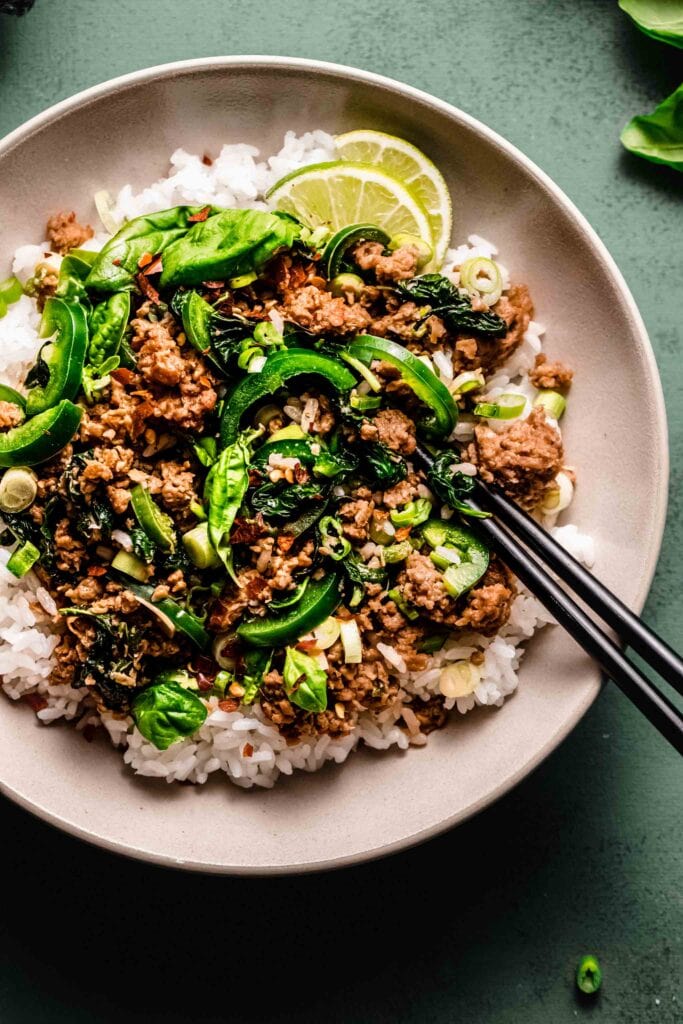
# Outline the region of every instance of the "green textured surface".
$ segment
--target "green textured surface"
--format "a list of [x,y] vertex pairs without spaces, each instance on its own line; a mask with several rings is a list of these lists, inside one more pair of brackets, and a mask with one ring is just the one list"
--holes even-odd
[[[608,687],[579,728],[537,773],[483,816],[426,846],[380,863],[329,875],[290,880],[227,880],[179,875],[114,858],[57,833],[5,802],[0,807],[0,868],[5,883],[0,928],[0,1018],[1,1022],[114,1021],[466,1022],[474,1024],[556,1024],[585,1018],[627,1024],[682,1021],[680,760],[612,687]],[[680,53],[641,36],[612,0],[516,0],[348,1],[342,6],[301,0],[253,5],[223,0],[39,0],[35,10],[21,21],[0,17],[0,136],[53,102],[106,78],[166,60],[224,53],[267,53],[307,56],[353,64],[398,78],[461,106],[509,138],[551,175],[587,215],[622,268],[646,319],[664,381],[673,456],[672,496],[664,550],[645,616],[668,640],[681,645],[683,550],[683,366],[681,362],[681,177],[621,153],[618,132],[633,113],[648,111],[678,84]],[[590,1005],[575,1000],[571,973],[580,954],[595,951],[604,968],[603,993]]]

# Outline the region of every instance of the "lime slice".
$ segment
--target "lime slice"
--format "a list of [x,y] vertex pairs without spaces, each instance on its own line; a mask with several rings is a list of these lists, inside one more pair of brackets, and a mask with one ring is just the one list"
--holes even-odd
[[275,184],[267,194],[267,198],[280,210],[294,215],[313,228],[324,225],[335,231],[348,225],[362,222],[375,224],[392,236],[402,233],[416,234],[432,242],[432,236],[428,214],[423,206],[405,186],[382,170],[361,163],[335,161],[308,166],[290,173]]
[[344,160],[357,161],[380,168],[406,185],[427,210],[432,232],[437,264],[442,262],[450,240],[452,221],[452,207],[449,191],[443,176],[429,158],[416,147],[402,139],[379,131],[359,129],[338,136],[335,141],[339,156]]

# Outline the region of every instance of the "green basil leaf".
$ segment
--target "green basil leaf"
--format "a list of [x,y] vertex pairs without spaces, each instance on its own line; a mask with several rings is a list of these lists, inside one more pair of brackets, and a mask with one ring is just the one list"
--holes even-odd
[[203,702],[192,692],[176,682],[162,682],[149,686],[138,695],[133,702],[132,713],[137,726],[142,735],[159,749],[164,750],[177,741],[194,733],[203,723],[207,716],[207,710]]
[[246,494],[249,484],[249,474],[248,469],[252,455],[251,443],[262,431],[243,431],[234,443],[226,447],[212,467],[207,478],[205,490],[209,505],[208,518],[210,540],[231,577],[236,581],[233,565],[233,550],[230,541],[230,534],[234,521]]
[[683,171],[683,83],[649,115],[636,116],[626,125],[621,134],[622,144],[631,152],[652,162],[667,165],[679,171]]
[[252,210],[225,210],[220,213],[194,225],[183,236],[174,240],[164,252],[161,286],[196,285],[208,280],[221,280],[257,271],[280,249],[291,247],[300,235],[300,225],[291,219],[278,214]]
[[327,710],[327,677],[326,673],[313,658],[294,648],[287,647],[283,676],[285,689],[290,700],[295,704],[305,710],[318,713]]
[[642,32],[657,40],[683,49],[683,7],[672,0],[619,0],[619,6],[634,22]]

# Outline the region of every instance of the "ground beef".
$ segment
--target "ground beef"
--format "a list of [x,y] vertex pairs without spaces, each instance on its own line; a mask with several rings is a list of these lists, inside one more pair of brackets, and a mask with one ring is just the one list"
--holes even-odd
[[442,575],[428,556],[415,551],[409,555],[397,580],[397,584],[404,599],[432,621],[442,623],[453,622],[456,616],[455,603],[443,586]]
[[84,577],[77,585],[68,587],[64,591],[64,596],[74,605],[80,607],[87,607],[102,597],[104,592],[104,585],[99,577]]
[[378,441],[391,449],[404,455],[411,455],[416,449],[415,425],[412,419],[399,410],[395,409],[385,409],[379,411],[373,419],[364,421],[360,431],[361,439],[365,441]]
[[[117,380],[112,378],[109,400],[85,408],[79,430],[78,439],[86,444],[103,440],[123,444],[138,437],[144,427],[145,419],[139,414],[142,404],[140,397],[128,393],[126,386]],[[134,375],[134,388],[139,378]],[[148,416],[152,411],[151,407],[145,411]]]
[[69,519],[65,517],[58,522],[54,535],[54,540],[56,559],[56,565],[59,570],[72,574],[79,572],[83,560],[86,554],[85,547],[82,542],[71,535],[71,524]]
[[573,378],[573,370],[561,361],[550,362],[542,352],[536,356],[534,368],[529,373],[530,382],[537,388],[563,390],[569,387]]
[[132,321],[133,336],[131,342],[132,348],[138,352],[137,369],[145,380],[167,386],[174,386],[179,384],[185,372],[185,361],[173,334],[175,322],[169,314],[162,321],[154,322],[146,319],[138,318]]
[[161,500],[169,510],[176,512],[186,510],[192,502],[198,500],[195,485],[195,475],[188,460],[182,462],[176,461],[164,461],[157,463],[156,472],[160,474],[162,483],[158,492]]
[[415,696],[405,703],[414,713],[418,721],[421,733],[426,735],[437,729],[441,728],[445,725],[447,718],[447,712],[444,707],[444,698],[438,694],[425,701],[420,697]]
[[0,430],[7,430],[21,423],[23,419],[23,414],[20,408],[12,402],[0,401]]
[[475,631],[487,635],[494,635],[508,619],[515,594],[511,573],[497,559],[493,559],[479,584],[466,595],[457,601],[448,594],[443,585],[442,575],[428,556],[413,551],[406,561],[405,566],[398,578],[397,583],[405,600],[420,610],[428,619],[457,629]]
[[350,305],[342,297],[336,298],[328,291],[314,285],[308,285],[297,290],[285,292],[279,312],[285,320],[291,321],[315,335],[333,332],[340,334],[356,333],[368,329],[371,319],[366,309],[358,303]]
[[475,440],[468,448],[469,458],[478,467],[482,477],[486,482],[496,482],[514,499],[527,509],[532,509],[540,503],[548,486],[562,467],[563,447],[560,433],[546,416],[543,408],[535,408],[526,420],[519,420],[498,433],[485,425],[478,425],[475,429]]
[[77,640],[70,632],[65,632],[53,653],[53,666],[50,677],[50,682],[55,685],[71,685],[75,680],[76,674],[82,661],[81,653]]
[[405,480],[401,481],[383,493],[382,498],[382,504],[389,509],[395,509],[403,506],[416,499],[419,495],[419,488],[421,484],[421,478],[419,474],[415,473],[409,473]]
[[455,373],[479,368],[490,371],[502,364],[515,350],[521,342],[534,312],[532,300],[526,285],[518,285],[510,288],[493,307],[493,312],[497,313],[508,325],[507,333],[502,337],[489,337],[484,335],[459,337],[454,345],[453,362]]
[[369,326],[369,332],[382,337],[392,335],[406,342],[415,340],[415,329],[422,317],[422,311],[413,301],[401,302],[397,299],[392,300],[387,300],[387,312],[373,319]]
[[413,246],[404,246],[385,256],[383,244],[376,242],[362,242],[354,248],[353,258],[362,271],[373,271],[379,284],[395,282],[413,277],[416,272],[419,258],[418,250]]
[[509,619],[510,614],[516,591],[512,574],[498,559],[493,558],[484,576],[477,586],[468,593],[466,603],[456,623],[458,628],[470,630],[488,636],[494,636]]
[[129,448],[119,445],[115,445],[111,447],[98,446],[93,449],[78,478],[78,485],[81,493],[85,496],[91,495],[100,483],[108,483],[116,479],[127,478],[135,458],[135,453]]
[[72,212],[60,212],[51,217],[47,223],[47,236],[53,249],[57,252],[64,254],[72,249],[81,247],[86,241],[93,237],[94,231],[89,225],[81,225],[76,219],[76,213]]
[[367,488],[359,488],[352,500],[344,502],[340,505],[337,514],[339,519],[342,523],[344,535],[350,540],[358,542],[366,541],[369,536],[370,522],[375,506],[370,493]]
[[192,350],[184,358],[184,372],[176,390],[152,401],[150,413],[151,418],[164,420],[172,427],[176,427],[184,431],[202,433],[205,416],[214,409],[218,397],[214,385],[214,380],[200,356]]

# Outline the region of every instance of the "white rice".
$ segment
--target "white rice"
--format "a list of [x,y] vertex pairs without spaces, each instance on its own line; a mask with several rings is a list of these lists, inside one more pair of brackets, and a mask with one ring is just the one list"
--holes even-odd
[[[0,547],[0,675],[4,692],[13,700],[29,696],[41,722],[77,719],[77,729],[104,727],[114,745],[123,749],[123,760],[141,775],[173,781],[205,782],[212,773],[222,772],[239,787],[271,787],[281,775],[290,775],[296,770],[315,771],[328,761],[342,763],[361,741],[377,750],[423,744],[427,739],[414,730],[414,714],[399,701],[378,715],[362,714],[353,733],[338,740],[326,735],[290,746],[265,717],[257,703],[246,711],[224,712],[213,697],[207,702],[209,713],[199,732],[161,752],[142,737],[130,717],[97,712],[86,690],[49,683],[58,638],[53,631],[54,602],[32,572],[19,581],[5,570],[8,552]],[[112,210],[117,221],[181,204],[205,204],[265,208],[264,193],[279,177],[303,165],[334,159],[334,140],[321,130],[298,137],[289,131],[280,152],[264,161],[253,145],[225,145],[209,166],[197,155],[178,149],[171,155],[171,173],[136,194],[129,184],[121,188]],[[524,642],[552,618],[535,598],[522,589],[514,601],[509,622],[493,639],[474,634],[449,639],[423,672],[408,672],[403,657],[388,644],[377,647],[400,686],[400,699],[438,695],[441,670],[447,665],[468,660],[479,651],[483,657],[478,684],[468,697],[446,699],[446,707],[463,714],[478,706],[498,707],[516,690]],[[23,296],[0,321],[0,379],[17,387],[38,352],[40,316],[33,300]],[[486,393],[491,399],[505,391],[534,396],[527,375],[540,348],[544,327],[532,321],[519,348],[487,384]],[[554,526],[555,515],[543,517],[557,540],[589,566],[594,562],[593,542],[573,525]],[[458,284],[458,265],[471,256],[497,256],[495,245],[473,234],[464,244],[448,251],[443,271]],[[15,254],[13,271],[23,282],[32,274],[37,263],[47,261],[57,269],[61,258],[42,243],[22,246]],[[434,368],[447,385],[453,378],[450,352],[434,354]],[[284,411],[295,421],[308,420],[312,411],[293,398]],[[472,437],[473,423],[464,416],[453,435],[460,442]],[[97,234],[86,247],[99,250],[109,235]],[[505,289],[510,285],[507,269],[499,262]],[[521,415],[528,415],[529,400]]]

